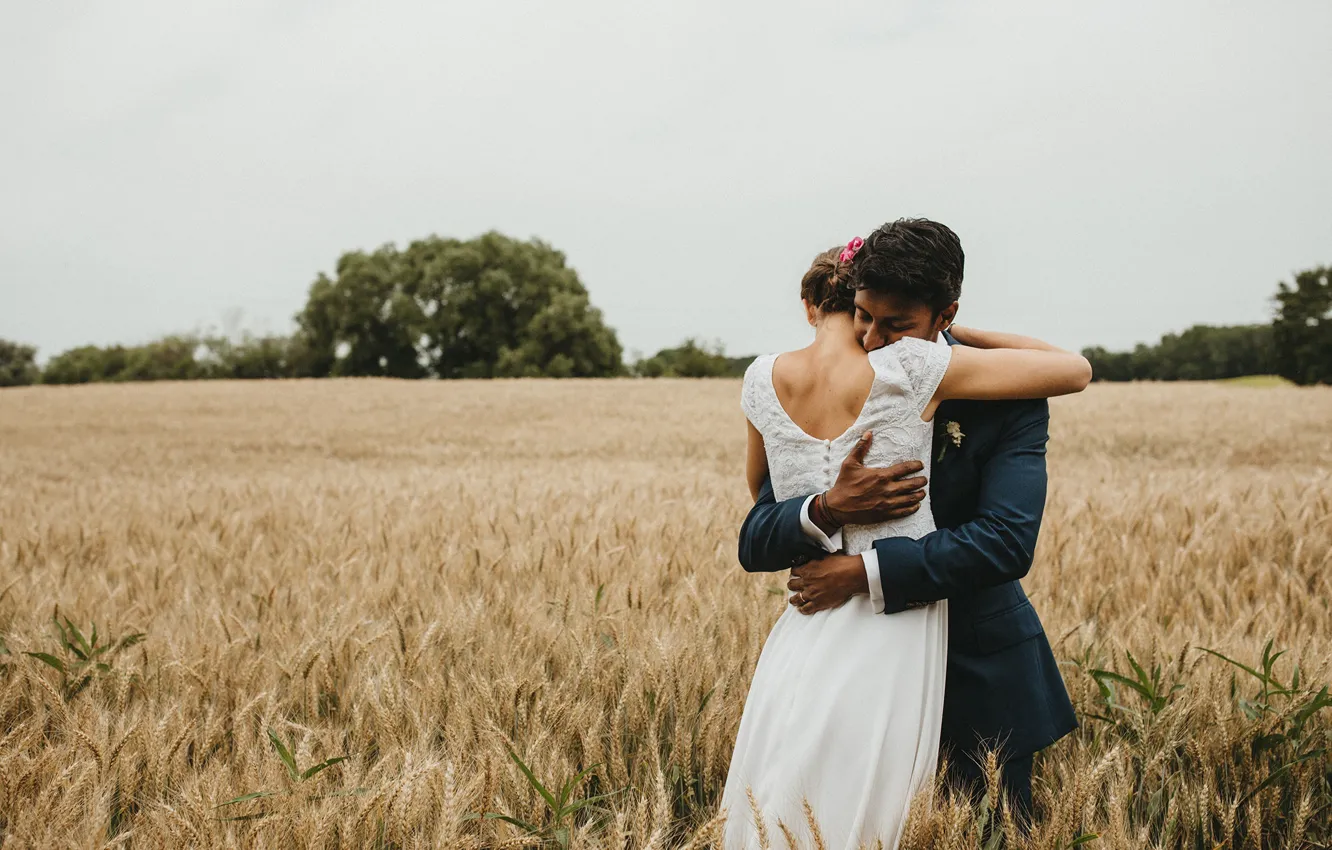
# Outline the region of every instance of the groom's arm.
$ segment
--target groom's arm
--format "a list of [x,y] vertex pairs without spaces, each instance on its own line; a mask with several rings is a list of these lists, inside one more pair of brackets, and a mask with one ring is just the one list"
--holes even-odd
[[1025,577],[1032,564],[1045,502],[1047,485],[1046,452],[1049,419],[1048,402],[1038,401],[1016,405],[994,449],[980,470],[980,485],[974,518],[955,528],[938,530],[916,540],[903,537],[882,539],[874,543],[881,581],[884,613],[895,613],[917,604],[965,594]]
[[834,538],[823,535],[815,528],[822,540],[809,534],[807,503],[811,497],[798,497],[776,502],[770,478],[765,478],[756,502],[749,512],[741,528],[739,540],[739,561],[747,572],[773,572],[792,568],[840,548],[840,532]]

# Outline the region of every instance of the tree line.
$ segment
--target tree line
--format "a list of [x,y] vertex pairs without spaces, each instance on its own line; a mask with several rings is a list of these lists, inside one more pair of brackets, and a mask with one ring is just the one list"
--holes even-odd
[[623,372],[621,345],[563,255],[541,240],[518,241],[493,232],[468,241],[433,237],[411,243],[404,250],[388,244],[376,250],[347,252],[338,259],[333,277],[321,273],[310,286],[305,306],[296,316],[296,329],[291,335],[243,336],[239,339],[199,334],[174,335],[139,346],[84,346],[56,355],[39,371],[32,348],[10,344],[0,351],[0,379],[16,383],[82,383],[100,381],[357,376],[422,377],[603,377]]
[[[34,347],[0,339],[0,386],[123,381],[368,376],[408,378],[579,377],[732,377],[742,375],[753,357],[727,357],[721,346],[692,339],[627,365],[616,333],[607,324],[563,254],[541,240],[518,241],[493,231],[470,240],[432,237],[410,243],[404,250],[390,244],[371,251],[351,251],[340,256],[332,276],[318,274],[290,335],[175,334],[138,346],[81,346],[56,355],[40,368]],[[1235,327],[1198,326],[1126,352],[1113,352],[1097,347],[1084,350],[1099,380],[1201,380],[1277,373],[1297,383],[1332,383],[1332,270],[1320,267],[1299,273],[1292,284],[1279,284],[1273,324]]]
[[1197,325],[1177,334],[1167,334],[1155,345],[1140,344],[1130,351],[1109,351],[1099,346],[1082,350],[1092,365],[1095,380],[1112,381],[1154,380],[1159,381],[1228,379],[1253,375],[1278,375],[1300,385],[1332,382],[1332,268],[1320,267],[1296,273],[1293,283],[1280,282],[1274,298],[1275,314],[1272,323],[1235,326]]
[[1197,325],[1177,334],[1167,334],[1155,345],[1139,344],[1130,351],[1109,351],[1101,347],[1085,348],[1082,353],[1092,365],[1095,379],[1103,381],[1155,380],[1160,381],[1193,380],[1214,380],[1254,375],[1276,374],[1277,357],[1272,326],[1266,325],[1220,326]]
[[213,334],[175,334],[139,346],[82,346],[57,354],[39,369],[35,348],[0,339],[0,386],[124,381],[364,376],[432,378],[673,376],[700,377],[742,374],[750,358],[726,358],[721,349],[691,340],[626,366],[618,336],[606,323],[563,254],[540,240],[518,241],[494,232],[467,241],[431,236],[400,249],[390,244],[370,252],[355,251],[342,254],[331,277],[321,273],[309,287],[306,304],[295,317],[296,329],[291,335],[242,335],[239,339]]

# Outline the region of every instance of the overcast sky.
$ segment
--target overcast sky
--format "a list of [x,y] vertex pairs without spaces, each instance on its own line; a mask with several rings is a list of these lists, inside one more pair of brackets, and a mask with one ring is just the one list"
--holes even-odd
[[564,251],[628,350],[649,353],[689,336],[721,340],[732,354],[788,349],[806,341],[797,282],[815,252],[903,215],[934,217],[958,231],[968,258],[960,322],[1037,334],[1060,344],[1126,346],[1195,324],[1266,321],[1276,281],[1332,258],[1332,2],[1231,2],[823,2],[684,0],[647,5],[624,0],[312,2],[4,2],[0,41],[0,335],[39,345],[43,359],[78,343],[140,342],[170,332],[241,322],[254,331],[287,331],[312,279],[345,251],[436,234],[466,238],[491,229],[545,239]]

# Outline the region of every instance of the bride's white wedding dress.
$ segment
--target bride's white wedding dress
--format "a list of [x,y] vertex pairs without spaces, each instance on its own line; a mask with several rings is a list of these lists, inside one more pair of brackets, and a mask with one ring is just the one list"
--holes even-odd
[[[860,594],[836,609],[805,616],[788,604],[772,630],[760,656],[744,710],[722,800],[728,815],[724,846],[729,850],[760,847],[747,790],[751,790],[773,847],[782,846],[778,820],[810,845],[802,804],[807,799],[828,848],[897,847],[912,798],[933,780],[938,756],[947,649],[947,601],[888,615],[874,613],[870,598]],[[881,467],[915,459],[930,469],[933,427],[920,418],[948,367],[948,345],[907,338],[869,354],[876,378],[857,421],[837,440],[819,440],[802,431],[781,407],[771,378],[776,354],[758,358],[745,373],[741,407],[763,436],[775,495],[778,501],[831,488],[847,453],[866,430],[874,434],[866,465]],[[871,526],[849,526],[843,530],[846,553],[864,553],[876,539],[891,536],[919,537],[935,529],[928,499],[908,518]]]

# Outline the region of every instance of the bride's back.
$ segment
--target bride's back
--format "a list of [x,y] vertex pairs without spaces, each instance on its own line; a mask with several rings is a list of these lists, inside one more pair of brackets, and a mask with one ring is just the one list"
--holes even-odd
[[[846,455],[867,430],[875,435],[864,462],[869,466],[884,467],[912,459],[921,462],[928,477],[933,427],[920,418],[950,362],[947,346],[909,337],[885,348],[855,358],[815,357],[806,351],[758,357],[746,372],[741,401],[747,417],[763,438],[771,484],[777,501],[831,489]],[[909,517],[873,526],[848,526],[843,537],[847,553],[863,552],[876,538],[899,535],[918,536],[933,529],[928,494],[919,511]],[[821,379],[829,381],[832,386],[820,386]]]
[[779,355],[772,364],[770,379],[777,401],[787,417],[804,435],[823,441],[834,440],[843,435],[858,418],[872,390],[876,373],[855,337],[853,323],[854,291],[847,281],[850,267],[844,256],[846,250],[837,247],[818,253],[801,282],[801,296],[810,322],[817,330],[815,341],[809,347]]
[[856,422],[871,392],[876,374],[867,357],[851,337],[849,345],[819,344],[780,355],[773,364],[772,381],[779,403],[796,425],[807,434],[820,440],[832,440],[841,436]]

